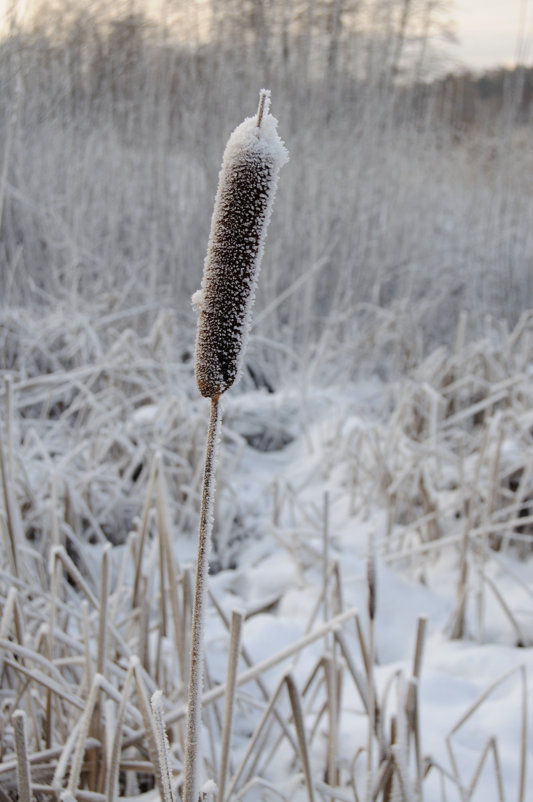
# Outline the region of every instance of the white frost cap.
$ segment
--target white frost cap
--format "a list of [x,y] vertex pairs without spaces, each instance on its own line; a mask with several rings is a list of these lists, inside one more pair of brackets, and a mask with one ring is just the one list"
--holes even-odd
[[240,373],[266,234],[277,187],[279,170],[288,161],[288,152],[277,132],[277,120],[269,113],[270,91],[261,89],[259,106],[256,116],[245,119],[232,133],[225,148],[213,214],[201,288],[192,296],[192,304],[199,312],[196,346],[195,370],[198,387],[203,396],[213,398],[228,390]]
[[252,151],[268,158],[275,173],[288,161],[289,155],[287,150],[277,131],[278,120],[269,113],[271,98],[270,90],[262,89],[260,95],[260,102],[256,116],[246,118],[231,134],[225,149],[222,167],[224,171],[224,165],[230,163],[242,153]]

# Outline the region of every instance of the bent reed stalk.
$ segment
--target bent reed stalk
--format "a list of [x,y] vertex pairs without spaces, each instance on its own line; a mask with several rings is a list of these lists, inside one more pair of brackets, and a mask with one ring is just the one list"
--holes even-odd
[[206,448],[200,517],[192,625],[186,730],[183,802],[198,802],[200,781],[202,692],[204,652],[204,627],[207,592],[208,564],[213,522],[213,504],[215,488],[215,470],[221,418],[220,397],[240,375],[266,233],[277,187],[279,169],[288,160],[288,153],[277,132],[277,121],[269,114],[270,91],[261,89],[257,116],[247,119],[237,127],[229,139],[224,153],[215,203],[201,289],[194,294],[192,301],[199,313],[195,357],[195,374],[200,394],[211,399],[210,417]]

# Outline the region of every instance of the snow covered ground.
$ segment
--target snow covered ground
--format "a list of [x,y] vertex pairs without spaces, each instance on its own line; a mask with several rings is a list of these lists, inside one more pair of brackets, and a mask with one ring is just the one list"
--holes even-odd
[[[359,459],[354,432],[374,435],[377,449],[390,441],[390,424],[379,410],[386,389],[378,381],[334,389],[302,398],[295,391],[284,397],[253,393],[226,399],[227,424],[251,442],[258,439],[258,430],[295,438],[280,450],[265,452],[243,443],[222,461],[224,503],[218,514],[224,520],[237,494],[241,521],[248,538],[232,547],[236,569],[219,572],[211,582],[220,602],[228,609],[234,604],[250,611],[277,598],[276,608],[251,617],[245,626],[244,641],[256,662],[304,635],[323,588],[324,511],[327,492],[328,561],[339,566],[344,606],[357,608],[365,619],[368,592],[366,570],[369,547],[377,553],[376,682],[379,696],[391,681],[401,699],[412,668],[418,617],[427,618],[427,631],[419,687],[419,704],[422,753],[443,770],[430,770],[423,788],[427,799],[462,799],[458,788],[443,777],[455,774],[465,789],[475,789],[464,798],[486,800],[507,799],[533,799],[530,784],[520,791],[522,761],[526,758],[531,766],[533,748],[530,733],[525,747],[526,728],[531,716],[526,704],[533,690],[533,564],[530,557],[519,561],[514,553],[484,551],[471,557],[464,639],[449,639],[450,623],[454,612],[460,571],[458,539],[462,536],[464,520],[458,515],[447,531],[448,545],[426,550],[419,546],[409,558],[396,551],[394,532],[386,534],[386,510],[376,500],[371,485],[379,480],[367,466],[361,489],[351,473],[353,462]],[[338,761],[346,770],[366,738],[361,701],[351,687],[343,686]],[[482,572],[489,577],[523,636],[524,646],[517,648],[517,633],[502,603],[481,578]],[[297,670],[305,678],[321,650],[316,644],[314,653],[304,655]],[[446,492],[435,492],[437,504],[447,505]],[[355,627],[347,628],[349,640],[356,642]],[[279,665],[270,682],[274,682],[286,664]],[[217,629],[214,625],[210,637],[217,642]],[[438,469],[444,475],[449,465],[441,464]],[[392,692],[391,708],[398,704]],[[230,475],[224,471],[233,462]],[[494,751],[484,754],[488,744]]]
[[[375,377],[327,385],[295,377],[272,393],[253,389],[247,380],[224,396],[206,643],[207,674],[203,779],[219,780],[229,620],[235,608],[244,614],[235,719],[226,788],[232,800],[309,799],[302,753],[287,692],[290,675],[301,708],[315,798],[362,799],[372,788],[375,799],[532,800],[531,694],[533,690],[532,425],[531,316],[525,316],[514,332],[488,332],[486,339],[437,351],[394,382]],[[16,329],[14,313],[7,314],[3,348],[11,351],[2,460],[5,480],[1,631],[4,759],[0,762],[0,788],[9,794],[17,785],[11,712],[25,710],[34,792],[70,789],[79,800],[105,800],[104,789],[84,768],[77,787],[70,766],[91,760],[88,746],[100,743],[120,756],[120,793],[130,798],[156,799],[141,717],[143,695],[162,688],[174,786],[181,787],[188,631],[203,454],[209,403],[196,395],[190,363],[168,361],[174,332],[162,314],[145,337],[129,329],[106,345],[87,318],[66,331],[59,315]],[[101,682],[107,704],[93,711],[96,683]],[[131,658],[137,656],[143,668],[132,692]],[[47,696],[57,705],[46,736]],[[374,626],[369,619],[370,594],[376,602]],[[118,718],[120,699],[126,700],[124,722]],[[107,537],[116,545],[103,554]]]
[[[462,123],[462,100],[421,102],[383,78],[383,64],[395,65],[397,46],[387,32],[371,60],[369,78],[358,87],[340,65],[334,92],[329,65],[310,80],[307,37],[295,43],[290,69],[273,70],[274,112],[291,153],[280,187],[262,271],[243,381],[225,396],[208,618],[202,779],[220,784],[230,616],[244,611],[235,720],[227,770],[226,800],[473,800],[533,802],[531,715],[533,628],[533,324],[531,151],[528,125],[516,117],[512,74],[502,116]],[[254,106],[264,78],[263,49],[247,37],[239,48],[170,52],[168,30],[146,27],[141,15],[121,17],[109,27],[89,2],[81,18],[61,12],[4,41],[0,54],[0,78],[6,98],[2,129],[0,376],[0,800],[102,802],[165,798],[150,697],[161,688],[174,789],[181,790],[193,577],[208,404],[199,397],[193,375],[194,326],[189,297],[199,284],[221,151],[227,134]],[[363,52],[346,38],[348,65]]]

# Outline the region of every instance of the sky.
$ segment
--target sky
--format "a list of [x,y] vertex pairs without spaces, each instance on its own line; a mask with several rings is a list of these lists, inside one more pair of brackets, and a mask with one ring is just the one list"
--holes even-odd
[[533,56],[532,40],[533,36],[533,0],[455,0],[454,18],[457,24],[456,28],[460,43],[452,51],[463,64],[472,69],[480,69],[498,66],[513,66],[517,59],[517,48],[522,18],[525,22],[524,29],[525,37],[523,59],[526,63],[531,63]]
[[[533,0],[452,0],[452,17],[455,21],[459,45],[446,47],[445,52],[461,67],[478,70],[501,66],[513,66],[517,61],[519,34],[521,27],[523,32],[523,48],[521,61],[529,64],[533,62]],[[8,15],[5,13],[15,5],[23,16],[29,13],[36,0],[0,0],[0,28]],[[152,7],[159,4],[162,0],[136,0],[137,5]]]

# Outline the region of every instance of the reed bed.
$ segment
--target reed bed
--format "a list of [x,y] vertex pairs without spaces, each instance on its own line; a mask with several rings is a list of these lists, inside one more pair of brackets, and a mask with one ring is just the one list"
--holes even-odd
[[[460,327],[454,348],[437,350],[400,381],[372,384],[377,400],[362,418],[362,405],[346,399],[342,418],[314,395],[237,393],[227,400],[217,514],[234,520],[225,542],[235,569],[217,574],[209,595],[201,776],[207,798],[238,799],[412,799],[434,790],[437,776],[443,798],[474,799],[485,772],[495,772],[495,799],[510,798],[500,771],[505,748],[495,728],[479,752],[469,777],[456,754],[462,731],[504,682],[516,682],[522,747],[516,762],[516,798],[526,800],[528,661],[532,643],[532,592],[521,570],[531,560],[531,316],[525,316],[513,331],[492,326],[480,342],[464,342]],[[0,650],[2,679],[0,787],[2,798],[86,800],[178,798],[183,784],[187,672],[190,641],[193,542],[199,507],[206,409],[196,395],[191,361],[168,360],[177,323],[160,318],[143,334],[101,312],[68,328],[60,308],[37,320],[11,309],[3,326],[2,529]],[[447,762],[425,753],[421,693],[427,625],[423,615],[413,625],[412,657],[399,670],[376,663],[383,644],[372,633],[381,605],[380,574],[390,566],[398,575],[432,585],[447,570],[449,619],[445,636],[522,647],[508,676],[494,677],[480,697],[466,704],[447,733]],[[247,639],[258,621],[285,613],[294,590],[309,595],[300,635],[289,646],[273,642],[268,655],[253,659]],[[238,590],[254,548],[279,565],[293,565],[297,574],[253,598]],[[271,476],[262,479],[259,506],[235,493],[242,455],[267,460]],[[370,546],[363,535],[356,547],[362,572],[356,582],[341,567],[346,530],[374,533]],[[284,429],[278,450],[261,452],[260,426]],[[287,473],[271,468],[284,453],[292,454]],[[315,454],[319,461],[323,504],[317,498]],[[292,443],[285,435],[290,420]]]
[[[136,72],[124,69],[123,50],[108,39],[110,74],[99,73],[101,40],[71,41],[52,47],[43,31],[6,40],[0,51],[0,75],[8,102],[0,119],[3,141],[0,198],[2,308],[0,320],[0,800],[106,802],[121,799],[171,802],[200,794],[205,800],[461,800],[528,800],[527,774],[532,755],[528,732],[533,652],[532,542],[533,506],[531,252],[530,157],[520,130],[500,119],[494,131],[454,129],[434,117],[398,117],[394,95],[375,94],[369,81],[353,119],[353,87],[333,92],[312,81],[300,88],[280,80],[279,116],[289,121],[283,136],[299,153],[288,167],[265,261],[261,298],[250,331],[248,296],[240,298],[238,349],[197,385],[213,407],[224,392],[224,426],[216,495],[203,510],[215,514],[210,579],[205,606],[203,673],[193,782],[187,784],[189,691],[194,601],[194,544],[201,507],[207,400],[198,398],[193,362],[193,317],[188,298],[198,284],[221,138],[259,70],[237,79],[234,61],[203,53],[217,79],[206,85],[199,58],[178,57],[136,24],[128,29],[146,46]],[[440,672],[470,678],[449,711],[436,707]],[[506,702],[492,717],[494,697]],[[507,711],[515,729],[500,721]],[[225,392],[240,373],[240,386]]]
[[[71,3],[58,2],[56,10],[0,43],[0,82],[6,99],[0,114],[0,223],[2,238],[0,289],[6,304],[21,306],[50,297],[94,302],[106,297],[112,310],[189,298],[199,284],[220,153],[228,134],[266,78],[257,48],[244,36],[235,47],[193,50],[172,46],[172,32],[117,8],[117,24],[110,26],[90,2],[79,17]],[[360,83],[341,70],[332,85],[294,60],[289,71],[272,69],[278,117],[284,121],[286,141],[297,142],[298,156],[287,167],[264,272],[263,292],[255,323],[268,380],[277,383],[296,360],[304,365],[319,338],[346,343],[365,339],[366,329],[354,323],[353,308],[362,303],[378,308],[384,333],[397,325],[404,305],[401,338],[408,348],[401,361],[422,344],[425,353],[453,334],[461,307],[470,310],[469,326],[478,336],[485,313],[514,322],[532,302],[531,264],[533,241],[529,224],[533,211],[528,182],[531,166],[526,126],[510,124],[505,114],[469,126],[453,125],[434,100],[420,106],[416,93],[387,93],[376,58],[377,74]],[[347,359],[342,362],[352,378],[360,362]],[[362,52],[355,42],[349,48],[353,56]]]

